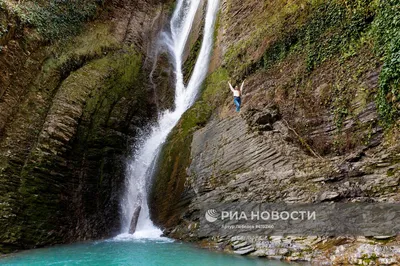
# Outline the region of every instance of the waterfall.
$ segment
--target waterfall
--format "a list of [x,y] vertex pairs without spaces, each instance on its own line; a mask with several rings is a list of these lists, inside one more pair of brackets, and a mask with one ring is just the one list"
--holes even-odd
[[172,64],[174,68],[176,80],[175,87],[175,109],[162,112],[159,116],[158,123],[152,127],[149,134],[142,139],[140,146],[135,154],[135,159],[129,163],[127,171],[126,190],[121,201],[121,211],[122,217],[121,234],[128,234],[132,221],[137,222],[136,229],[132,237],[139,238],[157,238],[162,234],[161,230],[155,227],[150,219],[148,203],[147,202],[147,183],[155,160],[160,150],[168,135],[177,123],[185,111],[194,103],[199,89],[207,74],[213,42],[213,36],[214,28],[218,7],[218,0],[208,0],[202,44],[195,66],[187,86],[185,86],[183,79],[182,67],[183,55],[192,27],[193,22],[200,5],[200,0],[178,0],[176,8],[172,16],[170,24],[170,33],[162,33],[162,42],[168,50],[171,56]]

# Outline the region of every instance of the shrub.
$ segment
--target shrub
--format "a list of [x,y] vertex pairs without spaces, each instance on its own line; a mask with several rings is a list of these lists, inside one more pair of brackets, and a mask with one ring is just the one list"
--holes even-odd
[[373,24],[373,30],[376,41],[376,49],[379,55],[383,56],[384,64],[380,73],[379,86],[379,90],[376,99],[378,110],[386,127],[390,126],[399,118],[400,102],[400,0],[388,0],[380,2],[377,17]]
[[97,12],[97,7],[103,4],[103,0],[97,0],[93,1],[85,0],[73,0],[69,1],[59,0],[51,0],[48,2],[42,3],[37,1],[33,2],[26,2],[12,7],[12,12],[18,16],[22,23],[33,27],[47,40],[53,41],[65,38],[65,37],[77,34],[82,27],[82,24],[87,21],[93,19]]

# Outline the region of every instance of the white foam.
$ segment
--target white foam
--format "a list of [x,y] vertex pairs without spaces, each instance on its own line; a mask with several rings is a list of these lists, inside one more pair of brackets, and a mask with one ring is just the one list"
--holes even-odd
[[170,243],[174,242],[174,240],[166,237],[162,237],[161,235],[162,233],[160,229],[156,228],[153,230],[139,231],[135,232],[135,234],[124,233],[120,234],[113,238],[107,241],[128,242],[141,242],[154,241],[160,243]]
[[126,187],[126,191],[121,201],[121,205],[122,221],[121,230],[123,237],[127,237],[134,211],[140,206],[141,210],[139,216],[135,234],[131,235],[133,239],[144,238],[146,239],[159,237],[162,233],[160,229],[156,228],[153,224],[150,218],[147,200],[147,190],[149,178],[154,167],[153,163],[168,135],[177,123],[185,111],[194,103],[199,89],[207,74],[212,47],[215,20],[218,8],[219,0],[208,0],[203,39],[201,48],[191,77],[187,87],[184,84],[183,79],[182,66],[183,54],[192,26],[194,18],[199,7],[200,0],[179,0],[170,23],[171,32],[162,34],[164,44],[168,49],[171,55],[176,77],[175,92],[175,109],[165,111],[159,115],[159,122],[151,128],[150,133],[143,140],[135,155],[135,159],[129,163]]

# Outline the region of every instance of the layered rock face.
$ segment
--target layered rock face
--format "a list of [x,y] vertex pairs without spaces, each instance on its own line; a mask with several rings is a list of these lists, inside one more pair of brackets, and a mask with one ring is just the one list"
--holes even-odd
[[[371,1],[356,2],[326,1],[246,1],[226,0],[221,2],[210,74],[205,83],[203,92],[196,104],[184,115],[176,129],[171,134],[161,154],[150,199],[153,217],[156,223],[166,229],[166,233],[177,238],[199,241],[197,233],[200,218],[199,205],[206,203],[228,203],[240,201],[302,203],[335,201],[342,202],[399,202],[400,167],[399,124],[396,98],[398,85],[393,85],[391,92],[385,89],[385,78],[395,83],[396,78],[386,76],[388,70],[399,73],[397,68],[392,68],[387,60],[393,57],[399,47],[391,46],[392,51],[383,52],[389,41],[380,30],[381,25],[394,28],[394,14],[399,5],[394,2],[376,5]],[[349,263],[370,265],[399,263],[399,238],[394,236],[372,238],[358,237],[273,237],[266,241],[252,240],[240,241],[228,236],[205,240],[205,245],[220,249],[233,250],[237,253],[331,264]],[[229,80],[238,84],[246,78],[241,113],[236,113],[227,83]]]
[[[161,28],[166,22],[170,8],[166,1],[139,0],[135,1],[76,1],[72,4],[40,2],[31,5],[30,1],[0,1],[0,164],[0,252],[71,241],[106,237],[119,232],[119,202],[124,182],[125,163],[134,148],[136,137],[157,112],[156,107],[166,108],[169,102],[161,99],[168,95],[170,70],[165,58],[158,59],[154,40]],[[159,91],[153,91],[156,84],[162,84]],[[152,83],[148,77],[152,70],[154,74]],[[158,60],[159,64],[153,69],[153,65]]]

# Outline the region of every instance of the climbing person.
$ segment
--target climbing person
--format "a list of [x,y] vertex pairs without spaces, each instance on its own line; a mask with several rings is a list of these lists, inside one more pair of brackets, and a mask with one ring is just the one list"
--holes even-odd
[[234,103],[236,107],[236,112],[238,112],[240,111],[241,103],[241,97],[243,89],[244,84],[244,80],[241,85],[240,90],[237,85],[234,89],[230,82],[228,82],[230,89],[233,93],[234,99]]

